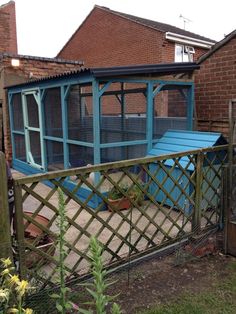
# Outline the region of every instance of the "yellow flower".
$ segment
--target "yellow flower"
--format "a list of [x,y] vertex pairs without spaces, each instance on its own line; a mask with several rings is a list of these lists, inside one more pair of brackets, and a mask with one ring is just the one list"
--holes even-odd
[[9,290],[7,289],[0,289],[0,303],[7,301],[8,301],[9,297]]
[[9,281],[10,286],[17,285],[21,282],[20,281],[18,275],[12,275]]
[[10,259],[11,258],[6,258],[8,259],[1,259],[2,263],[5,268],[9,267],[12,263]]
[[25,310],[25,314],[33,314],[33,310],[29,308],[26,308]]
[[2,277],[3,276],[8,275],[10,272],[11,271],[7,268],[5,269],[1,272]]
[[25,292],[28,287],[28,282],[25,280],[21,280],[23,281],[19,281],[18,286],[17,285],[16,290],[20,297],[22,297],[25,293]]
[[12,308],[8,309],[7,313],[11,314],[18,313],[19,313],[19,310],[16,308]]

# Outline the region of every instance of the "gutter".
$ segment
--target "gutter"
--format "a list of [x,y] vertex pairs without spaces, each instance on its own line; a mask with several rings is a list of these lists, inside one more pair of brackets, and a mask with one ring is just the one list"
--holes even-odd
[[171,41],[173,41],[175,42],[189,45],[203,48],[208,49],[210,49],[212,45],[216,44],[214,43],[216,42],[212,42],[198,39],[191,37],[186,36],[175,33],[170,32],[166,32],[165,34],[165,38]]

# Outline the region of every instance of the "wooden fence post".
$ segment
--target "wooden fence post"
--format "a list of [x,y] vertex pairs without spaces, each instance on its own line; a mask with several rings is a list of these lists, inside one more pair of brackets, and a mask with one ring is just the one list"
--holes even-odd
[[192,231],[196,233],[200,231],[201,229],[201,214],[202,216],[201,210],[202,192],[203,172],[203,162],[204,156],[202,152],[201,152],[197,154],[196,159],[196,177],[195,196],[195,203],[193,216],[192,227]]
[[21,278],[25,278],[26,277],[26,273],[25,252],[24,231],[23,205],[22,200],[22,191],[21,187],[18,183],[17,180],[14,180],[14,187],[15,207],[15,225],[16,237],[18,248],[18,253],[19,271]]
[[11,237],[10,216],[9,214],[8,195],[7,179],[6,164],[5,156],[1,151],[0,153],[0,258],[5,258],[9,257],[13,260],[11,244]]

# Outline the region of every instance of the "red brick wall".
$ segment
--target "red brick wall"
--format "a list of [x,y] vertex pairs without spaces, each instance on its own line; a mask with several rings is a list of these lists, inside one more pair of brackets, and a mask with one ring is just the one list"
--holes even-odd
[[[84,60],[86,67],[100,67],[129,65],[142,64],[150,64],[174,62],[175,44],[165,39],[165,34],[122,17],[99,8],[95,7],[88,17],[74,34],[58,55],[58,57],[75,60]],[[196,48],[196,53],[194,57],[197,58],[207,50]]]
[[196,104],[199,129],[204,130],[220,131],[227,135],[228,127],[228,106],[229,100],[236,98],[236,38],[234,38],[219,49],[200,64],[201,68],[197,71],[195,76]]
[[6,4],[1,6],[0,9],[0,51],[2,52],[17,53],[17,41],[16,24],[15,5],[15,1],[11,1]]
[[[14,74],[16,76],[23,77],[23,82],[29,81],[29,80],[62,73],[67,72],[81,68],[81,66],[72,62],[58,62],[55,58],[55,62],[52,58],[50,61],[45,60],[45,58],[26,57],[24,58],[15,56],[14,58],[9,56],[10,57],[4,57],[1,62],[1,67],[4,67],[6,75]],[[19,59],[20,65],[19,67],[14,67],[10,64],[12,59]],[[6,82],[7,85],[10,82]]]

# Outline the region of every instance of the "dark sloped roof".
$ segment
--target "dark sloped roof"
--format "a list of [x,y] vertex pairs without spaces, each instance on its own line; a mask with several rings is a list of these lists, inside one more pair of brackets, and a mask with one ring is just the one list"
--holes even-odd
[[230,33],[224,38],[220,41],[218,42],[213,46],[212,46],[210,50],[199,58],[197,62],[199,64],[204,61],[213,54],[219,49],[229,42],[230,40],[236,36],[236,29]]
[[144,75],[150,76],[150,74],[157,75],[166,75],[182,73],[191,73],[195,70],[200,68],[200,66],[193,62],[185,62],[183,63],[176,63],[160,64],[156,64],[128,66],[107,67],[101,68],[82,68],[78,70],[63,73],[41,78],[35,80],[15,85],[4,87],[7,88],[12,88],[20,86],[27,86],[34,85],[41,82],[47,82],[54,79],[63,79],[69,77],[75,77],[86,74],[91,75],[97,78],[111,77],[130,76],[134,75],[146,76]]
[[95,7],[102,9],[106,11],[120,16],[143,25],[150,27],[165,33],[170,32],[197,39],[205,41],[213,42],[217,42],[216,41],[206,37],[193,33],[177,27],[167,24],[147,19],[124,13],[112,10],[108,9],[110,8],[103,7],[96,5]]
[[62,63],[77,65],[81,65],[81,67],[84,63],[83,61],[79,61],[69,60],[58,58],[54,58],[40,57],[36,56],[22,55],[10,53],[0,53],[0,59],[5,58],[3,57],[9,58],[26,59],[30,60],[43,61],[47,62]]

